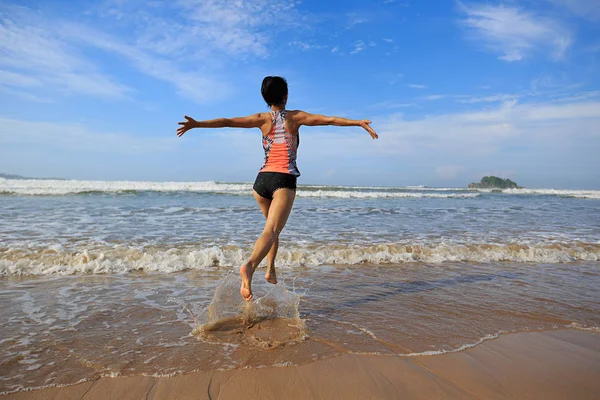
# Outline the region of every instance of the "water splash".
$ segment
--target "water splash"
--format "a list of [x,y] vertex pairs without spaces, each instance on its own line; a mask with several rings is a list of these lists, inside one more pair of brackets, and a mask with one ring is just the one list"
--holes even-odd
[[[261,297],[257,297],[255,292],[255,300],[248,302],[243,301],[239,293],[240,279],[236,274],[231,273],[227,275],[216,289],[211,303],[205,308],[197,312],[189,310],[195,323],[195,327],[192,334],[204,341],[234,345],[256,346],[269,349],[305,341],[308,337],[308,332],[304,322],[300,317],[299,306],[301,295],[287,289],[282,281],[277,285],[270,285],[266,294]],[[262,285],[255,285],[256,289]]]

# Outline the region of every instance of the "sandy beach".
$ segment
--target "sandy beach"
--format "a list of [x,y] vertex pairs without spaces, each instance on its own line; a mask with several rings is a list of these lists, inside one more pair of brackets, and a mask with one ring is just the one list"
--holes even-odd
[[240,399],[437,399],[597,399],[600,395],[600,337],[598,333],[574,330],[519,333],[506,335],[460,352],[439,355],[412,357],[349,354],[297,366],[257,368],[193,373],[170,377],[149,377],[143,376],[103,378],[71,386],[44,389],[11,394],[1,397],[8,400],[59,399]]

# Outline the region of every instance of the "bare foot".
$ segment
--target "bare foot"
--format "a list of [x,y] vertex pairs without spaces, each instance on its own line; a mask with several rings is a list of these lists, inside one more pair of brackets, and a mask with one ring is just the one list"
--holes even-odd
[[253,296],[251,288],[251,283],[253,274],[253,270],[249,263],[247,263],[240,267],[240,273],[242,281],[242,286],[241,284],[240,292],[242,297],[245,301],[249,302]]
[[275,266],[270,266],[272,267],[267,267],[267,271],[265,275],[265,277],[266,281],[272,284],[277,284],[277,279],[276,275]]

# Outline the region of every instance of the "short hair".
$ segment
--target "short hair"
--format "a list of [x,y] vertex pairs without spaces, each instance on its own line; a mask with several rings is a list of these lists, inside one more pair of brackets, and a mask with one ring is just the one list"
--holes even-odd
[[284,78],[277,76],[268,76],[263,79],[261,89],[261,93],[264,99],[268,106],[283,104],[284,98],[288,93],[288,87],[287,82]]

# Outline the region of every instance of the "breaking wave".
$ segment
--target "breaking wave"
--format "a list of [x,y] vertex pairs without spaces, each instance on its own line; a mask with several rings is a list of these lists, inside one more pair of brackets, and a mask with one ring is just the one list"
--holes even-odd
[[[211,181],[195,182],[161,182],[139,181],[99,181],[63,180],[7,179],[0,178],[0,195],[57,196],[70,195],[113,194],[136,194],[146,192],[171,193],[179,192],[242,195],[251,195],[252,189],[252,183],[231,183]],[[521,189],[506,189],[502,190],[482,189],[450,188],[433,188],[418,186],[389,188],[383,187],[338,186],[298,185],[298,197],[325,198],[470,198],[492,193],[496,193],[520,195],[548,195],[564,197],[600,199],[600,190]]]
[[[293,245],[280,248],[278,255],[278,266],[285,268],[314,267],[323,265],[392,264],[415,263],[473,262],[480,263],[503,262],[568,263],[582,261],[600,261],[600,244],[579,242],[561,243],[540,242],[524,244],[420,244],[412,245],[395,243],[387,244],[356,245],[316,244],[304,247]],[[66,250],[56,246],[49,248],[0,248],[0,275],[97,274],[124,273],[137,271],[170,273],[187,270],[202,270],[221,267],[232,267],[241,265],[250,254],[250,248],[240,248],[235,246],[202,248],[186,246],[168,248],[153,246],[138,248],[124,246],[120,247],[96,246],[78,250]]]

